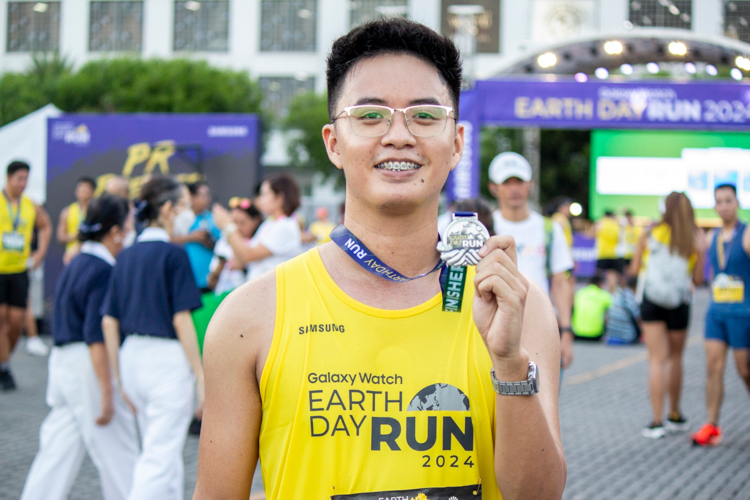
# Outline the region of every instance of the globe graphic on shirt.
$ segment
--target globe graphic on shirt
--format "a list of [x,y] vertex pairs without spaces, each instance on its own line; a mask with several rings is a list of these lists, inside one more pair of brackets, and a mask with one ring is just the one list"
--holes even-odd
[[458,388],[449,384],[440,383],[430,385],[420,390],[408,405],[407,411],[470,411],[470,402],[468,397]]

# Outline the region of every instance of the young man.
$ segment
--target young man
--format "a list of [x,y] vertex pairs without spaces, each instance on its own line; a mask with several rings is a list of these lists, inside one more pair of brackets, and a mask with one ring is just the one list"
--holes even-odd
[[622,272],[622,259],[623,255],[620,254],[621,230],[620,225],[614,214],[611,210],[606,210],[604,215],[595,225],[595,231],[597,258],[596,267],[597,271],[605,274],[606,280],[606,288],[612,294],[619,283]]
[[573,360],[573,332],[571,328],[571,316],[573,296],[573,288],[570,272],[574,266],[571,251],[561,226],[550,219],[546,219],[529,208],[529,198],[533,184],[531,167],[528,161],[521,155],[513,152],[505,152],[496,156],[490,164],[489,173],[490,180],[489,191],[498,199],[499,207],[493,214],[495,234],[514,237],[518,255],[518,268],[523,274],[541,287],[551,298],[557,312],[560,333],[562,368],[566,368]]
[[746,387],[750,390],[750,299],[745,283],[750,283],[750,232],[745,224],[737,220],[739,205],[734,185],[724,184],[715,187],[715,209],[722,221],[722,227],[715,232],[708,255],[713,276],[711,302],[706,316],[705,337],[705,346],[707,366],[706,399],[708,422],[692,436],[694,444],[702,446],[713,446],[719,444],[722,438],[719,417],[723,396],[723,380],[728,347],[732,347],[737,370]]
[[[346,228],[389,268],[420,279],[397,282],[370,273],[334,242],[326,243],[235,290],[224,302],[210,324],[204,352],[206,398],[195,498],[248,498],[259,453],[267,499],[311,498],[363,499],[403,497],[439,499],[496,498],[561,498],[567,469],[561,446],[557,407],[559,348],[553,311],[543,292],[517,272],[514,241],[508,237],[492,237],[481,250],[482,261],[468,272],[462,312],[442,312],[438,265],[436,230],[440,190],[463,153],[463,127],[456,123],[461,72],[459,55],[452,42],[422,25],[403,19],[386,19],[359,26],[334,43],[327,65],[330,124],[324,127],[323,136],[331,162],[346,175]],[[489,369],[493,368],[495,381],[517,382],[529,380],[529,360],[536,361],[542,388],[537,395],[496,395]]]
[[77,240],[79,224],[84,221],[88,205],[93,198],[96,188],[96,181],[88,177],[82,177],[77,181],[75,191],[76,201],[72,203],[63,209],[60,214],[56,234],[59,243],[65,245],[65,253],[63,257],[63,262],[67,265],[79,252],[80,245]]
[[[0,209],[0,231],[2,235],[2,244],[0,248],[0,390],[14,390],[16,386],[9,368],[9,360],[20,335],[26,312],[29,282],[28,269],[36,269],[42,264],[50,243],[52,230],[48,215],[45,210],[23,195],[27,183],[30,166],[24,162],[14,161],[7,166],[7,180]],[[38,229],[38,246],[35,252],[31,254],[31,241],[34,229]]]

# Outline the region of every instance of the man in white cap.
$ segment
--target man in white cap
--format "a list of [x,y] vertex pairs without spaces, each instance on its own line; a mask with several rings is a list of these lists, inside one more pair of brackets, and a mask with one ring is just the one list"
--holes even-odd
[[495,157],[489,166],[489,191],[498,199],[499,208],[493,212],[495,234],[514,236],[518,253],[518,267],[521,272],[534,281],[548,293],[556,310],[561,336],[561,364],[564,369],[573,359],[573,333],[571,328],[572,292],[569,277],[574,264],[562,227],[557,223],[543,216],[529,208],[529,197],[533,185],[531,165],[523,156],[514,152],[504,152]]

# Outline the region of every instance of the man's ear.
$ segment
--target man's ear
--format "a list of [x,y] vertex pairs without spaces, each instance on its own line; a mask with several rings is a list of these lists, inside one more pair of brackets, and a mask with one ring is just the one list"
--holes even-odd
[[452,154],[451,171],[454,170],[460,161],[463,155],[464,141],[464,137],[465,129],[464,125],[457,123],[456,126],[456,132],[454,140],[454,149]]
[[491,194],[496,198],[498,197],[497,190],[497,186],[494,182],[490,181],[488,183],[488,189]]
[[322,130],[322,136],[326,150],[329,159],[338,169],[343,170],[343,161],[340,152],[336,129],[335,124],[326,124]]

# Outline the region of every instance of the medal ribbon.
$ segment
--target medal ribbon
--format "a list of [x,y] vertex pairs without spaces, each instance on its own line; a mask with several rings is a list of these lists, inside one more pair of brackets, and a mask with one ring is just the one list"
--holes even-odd
[[16,232],[20,222],[21,200],[19,199],[18,206],[14,219],[12,204],[8,196],[4,190],[2,190],[3,195],[6,199],[8,207],[9,216],[13,221],[13,232]]
[[341,249],[363,268],[373,274],[394,282],[406,282],[421,278],[440,270],[440,283],[443,300],[442,310],[446,312],[461,312],[466,276],[466,267],[447,266],[440,260],[432,270],[415,277],[407,277],[400,273],[383,262],[352,233],[343,225],[339,225],[331,232],[330,237]]
[[733,230],[732,235],[730,241],[727,246],[726,255],[724,248],[724,242],[722,237],[723,231],[719,231],[717,235],[717,245],[716,243],[717,258],[719,266],[719,270],[723,272],[726,269],[728,257],[730,255],[732,246],[737,232],[740,225],[738,221]]

